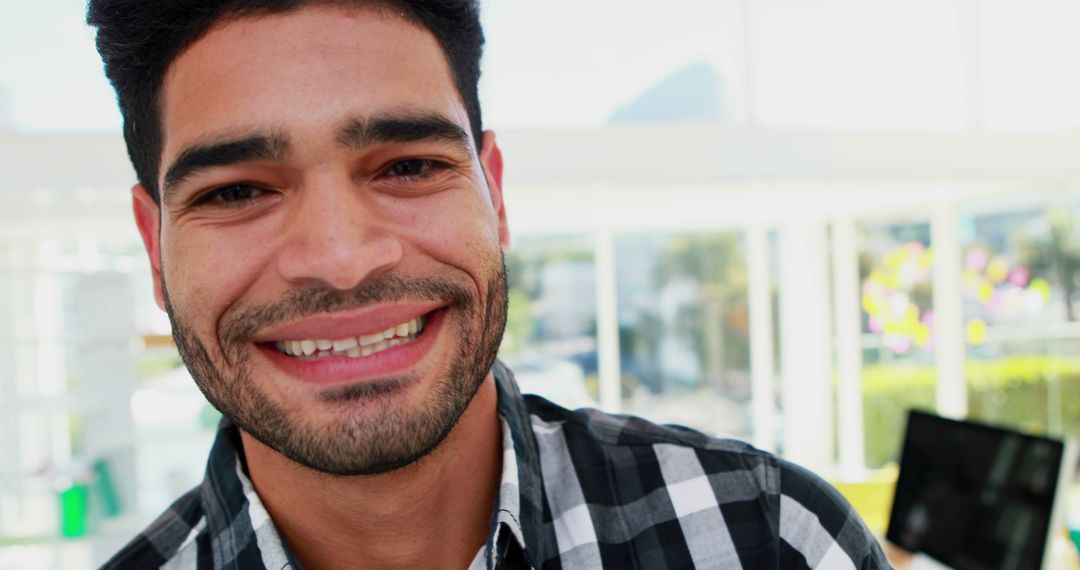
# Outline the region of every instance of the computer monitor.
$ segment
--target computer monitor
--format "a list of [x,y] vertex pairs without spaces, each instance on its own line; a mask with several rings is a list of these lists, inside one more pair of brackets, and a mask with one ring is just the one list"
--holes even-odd
[[1045,567],[1050,542],[1060,523],[1062,504],[1075,469],[1076,449],[1072,442],[1024,434],[1014,431],[971,422],[953,420],[914,410],[909,413],[895,494],[886,539],[906,550],[925,554],[943,564],[961,570],[1037,570]]

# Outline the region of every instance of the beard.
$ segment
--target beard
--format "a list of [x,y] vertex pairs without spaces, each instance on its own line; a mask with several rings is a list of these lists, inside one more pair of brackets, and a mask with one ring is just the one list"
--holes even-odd
[[[468,287],[446,277],[414,278],[390,275],[374,278],[347,292],[323,286],[296,291],[275,302],[226,311],[219,323],[220,357],[211,356],[206,340],[195,333],[187,314],[172,303],[162,271],[162,288],[178,351],[201,391],[213,406],[248,434],[297,463],[320,472],[342,476],[375,475],[410,465],[434,450],[445,439],[468,406],[495,361],[507,318],[507,292],[505,264],[500,260],[488,264],[486,297],[482,300]],[[349,310],[377,303],[449,301],[446,313],[457,312],[456,329],[448,327],[442,330],[456,339],[456,348],[437,375],[435,390],[418,409],[394,408],[392,398],[382,397],[418,379],[407,374],[322,390],[317,398],[332,411],[320,414],[321,424],[305,419],[298,401],[272,401],[252,370],[252,359],[257,349],[250,340],[254,332],[280,322],[333,311]]]

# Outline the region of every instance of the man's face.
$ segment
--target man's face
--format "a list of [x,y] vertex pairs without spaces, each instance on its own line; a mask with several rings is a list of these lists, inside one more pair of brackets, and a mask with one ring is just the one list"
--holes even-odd
[[159,304],[168,308],[180,352],[206,397],[256,439],[296,461],[323,471],[342,474],[376,473],[407,464],[432,450],[450,430],[489,371],[505,323],[505,288],[501,252],[509,240],[501,193],[501,157],[491,134],[476,157],[465,110],[440,47],[430,32],[382,11],[311,7],[284,14],[239,18],[214,28],[173,61],[162,85],[163,144],[160,212],[141,187],[134,188],[136,217],[152,260]]

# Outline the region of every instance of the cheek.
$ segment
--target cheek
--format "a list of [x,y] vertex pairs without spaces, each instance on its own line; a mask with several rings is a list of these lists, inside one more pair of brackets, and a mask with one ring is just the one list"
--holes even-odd
[[213,325],[230,305],[234,304],[257,279],[260,265],[264,264],[269,242],[235,231],[215,231],[200,229],[199,231],[177,232],[177,237],[162,244],[166,285],[174,309],[186,318],[198,321],[191,324],[200,328]]
[[459,195],[456,199],[438,200],[429,207],[412,211],[407,227],[411,228],[409,234],[421,249],[437,259],[472,273],[476,265],[500,249],[497,219],[490,204],[476,199],[465,201]]

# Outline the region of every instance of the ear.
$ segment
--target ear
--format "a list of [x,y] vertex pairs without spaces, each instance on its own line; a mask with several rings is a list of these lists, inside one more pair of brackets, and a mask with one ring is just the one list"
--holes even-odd
[[510,251],[510,238],[502,186],[503,160],[501,152],[497,144],[494,131],[484,131],[483,136],[483,144],[479,159],[486,177],[490,196],[498,218],[500,243],[504,252]]
[[161,275],[160,226],[160,207],[153,199],[149,190],[140,184],[136,184],[131,190],[133,201],[133,210],[137,226],[148,254],[152,272],[155,299],[160,309],[165,310],[165,306]]

